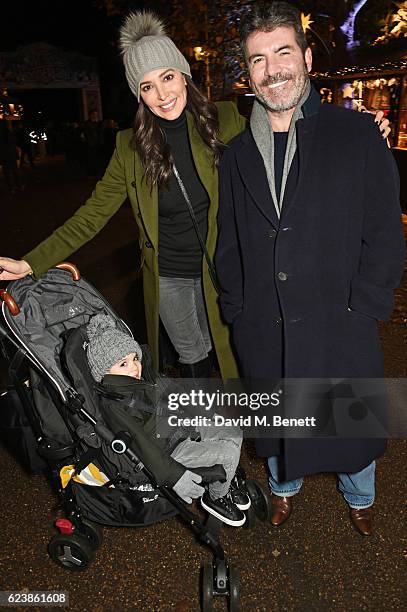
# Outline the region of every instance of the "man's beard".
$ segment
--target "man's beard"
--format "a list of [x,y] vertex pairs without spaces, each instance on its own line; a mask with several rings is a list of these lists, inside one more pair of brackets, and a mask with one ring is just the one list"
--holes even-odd
[[[263,105],[268,110],[274,112],[282,112],[287,111],[297,106],[304,92],[309,79],[308,72],[305,64],[302,72],[294,77],[291,73],[286,73],[282,72],[266,78],[261,82],[259,86],[253,86],[256,97]],[[285,80],[289,81],[293,81],[293,87],[291,92],[287,94],[281,94],[282,97],[273,100],[273,89],[269,90],[270,95],[260,89]]]

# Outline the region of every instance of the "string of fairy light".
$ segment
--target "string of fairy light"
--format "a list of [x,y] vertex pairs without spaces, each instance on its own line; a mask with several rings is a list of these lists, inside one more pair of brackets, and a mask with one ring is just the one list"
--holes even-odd
[[343,67],[336,70],[323,72],[312,72],[310,76],[316,78],[326,78],[343,77],[345,78],[353,75],[368,76],[374,73],[390,74],[407,72],[407,59],[384,62],[376,65]]

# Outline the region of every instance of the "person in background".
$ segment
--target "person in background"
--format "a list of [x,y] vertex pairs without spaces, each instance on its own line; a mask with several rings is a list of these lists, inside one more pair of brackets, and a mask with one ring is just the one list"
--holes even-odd
[[85,153],[86,171],[88,177],[99,177],[103,169],[103,151],[102,128],[102,123],[99,119],[98,111],[93,109],[89,113],[88,119],[84,122],[82,131],[85,148]]
[[105,165],[107,165],[111,158],[115,149],[116,140],[118,129],[117,122],[113,119],[107,119],[103,121],[102,134],[102,146],[103,154]]
[[2,166],[7,188],[10,194],[14,194],[18,190],[23,190],[23,185],[20,172],[17,163],[18,157],[17,136],[13,128],[11,121],[4,120],[0,122],[0,165]]
[[29,127],[22,122],[18,121],[16,127],[17,146],[20,150],[20,168],[28,162],[32,169],[34,166],[34,161],[31,143],[30,132]]

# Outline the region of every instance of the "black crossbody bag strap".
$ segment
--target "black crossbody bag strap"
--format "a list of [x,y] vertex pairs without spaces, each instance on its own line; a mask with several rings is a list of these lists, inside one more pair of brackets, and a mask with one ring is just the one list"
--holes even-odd
[[214,288],[218,295],[221,293],[221,290],[218,282],[215,268],[213,262],[210,257],[205,244],[200,233],[199,228],[191,202],[182,180],[174,163],[173,164],[173,171],[175,176],[177,180],[186,203],[188,208],[195,231],[203,254],[204,254],[208,267],[209,274]]

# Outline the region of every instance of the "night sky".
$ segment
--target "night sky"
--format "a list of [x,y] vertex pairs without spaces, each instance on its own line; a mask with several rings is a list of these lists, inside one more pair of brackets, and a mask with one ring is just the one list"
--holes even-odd
[[[23,0],[19,2],[1,2],[0,31],[0,51],[14,50],[19,45],[24,45],[37,41],[44,41],[54,45],[76,50],[89,55],[96,55],[99,48],[107,45],[117,38],[117,32],[122,20],[120,15],[107,18],[105,9],[97,7],[105,3],[97,0]],[[164,1],[135,1],[130,0],[121,2],[125,13],[129,10],[148,8],[158,10],[161,14],[165,13],[168,3]]]
[[95,44],[99,45],[107,28],[106,20],[102,11],[96,9],[93,0],[81,0],[55,1],[39,0],[31,1],[23,0],[22,2],[8,3],[2,3],[0,33],[0,47],[2,51],[13,50],[20,45],[24,45],[37,41],[44,41],[54,45],[77,50],[90,55],[94,54]]

